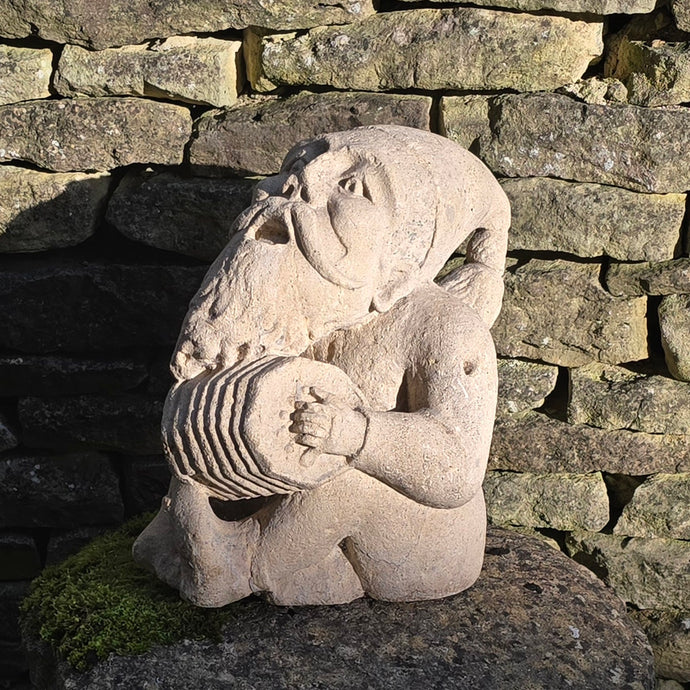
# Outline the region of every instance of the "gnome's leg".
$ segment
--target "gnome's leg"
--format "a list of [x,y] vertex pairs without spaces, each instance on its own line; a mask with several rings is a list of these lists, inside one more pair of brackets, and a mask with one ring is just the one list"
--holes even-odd
[[252,589],[262,592],[274,603],[281,605],[334,604],[346,603],[362,596],[364,592],[358,576],[343,552],[341,544],[356,528],[362,518],[363,510],[372,500],[372,489],[378,482],[353,469],[314,489],[293,494],[283,499],[273,511],[263,529],[252,567]]
[[184,599],[202,607],[219,607],[252,594],[249,582],[251,559],[259,534],[259,523],[256,514],[239,521],[226,521],[217,517],[210,505],[208,491],[195,480],[173,478],[168,493],[157,516],[134,543],[133,553],[135,560],[153,569],[160,579],[179,590]]

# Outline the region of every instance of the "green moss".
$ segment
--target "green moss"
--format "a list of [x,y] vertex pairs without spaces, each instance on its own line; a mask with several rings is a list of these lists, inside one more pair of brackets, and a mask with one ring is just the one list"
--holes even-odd
[[153,516],[139,517],[115,532],[99,538],[60,565],[47,568],[34,582],[21,608],[22,625],[29,634],[38,635],[77,670],[86,670],[90,665],[112,653],[123,655],[143,653],[156,644],[169,644],[182,639],[218,639],[223,625],[232,615],[229,608],[211,610],[198,608],[181,600],[177,592],[159,581],[132,560],[131,550],[134,540]]

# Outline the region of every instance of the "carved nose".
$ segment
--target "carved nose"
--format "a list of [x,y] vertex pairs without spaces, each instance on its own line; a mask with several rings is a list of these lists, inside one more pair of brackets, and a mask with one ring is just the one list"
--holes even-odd
[[295,175],[290,175],[284,184],[281,193],[281,195],[289,200],[295,200],[300,197],[303,201],[308,201],[308,196],[306,188],[297,178]]

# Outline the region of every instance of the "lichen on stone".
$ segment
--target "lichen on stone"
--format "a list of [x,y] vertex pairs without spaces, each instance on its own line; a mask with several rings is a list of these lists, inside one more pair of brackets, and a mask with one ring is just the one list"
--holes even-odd
[[130,550],[134,539],[152,517],[147,515],[135,519],[116,531],[95,540],[78,553],[56,566],[46,568],[34,582],[27,597],[21,605],[21,623],[24,636],[38,637],[76,669],[82,671],[113,653],[120,655],[141,654],[157,644],[170,644],[182,639],[218,639],[224,622],[232,615],[228,608],[213,610],[201,609],[181,600],[179,594],[133,562]]

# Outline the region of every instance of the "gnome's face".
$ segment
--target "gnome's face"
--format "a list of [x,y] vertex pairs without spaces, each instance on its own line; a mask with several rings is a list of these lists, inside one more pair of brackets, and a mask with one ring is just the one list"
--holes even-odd
[[354,324],[368,315],[381,273],[381,228],[392,226],[394,203],[384,170],[369,159],[346,146],[330,151],[325,140],[315,140],[293,150],[286,159],[281,173],[258,184],[253,205],[238,218],[234,238],[210,268],[201,287],[191,302],[172,362],[172,371],[178,380],[188,380],[205,371],[213,371],[256,359],[264,354],[297,355],[328,332]]

